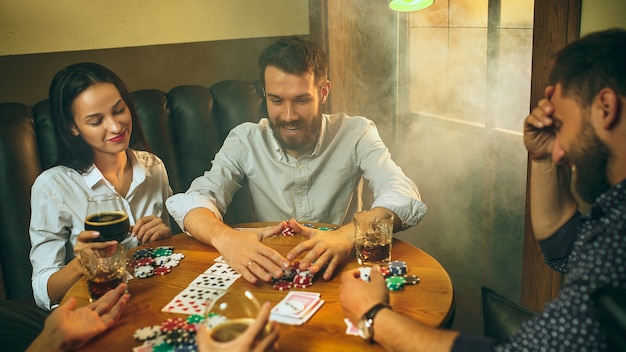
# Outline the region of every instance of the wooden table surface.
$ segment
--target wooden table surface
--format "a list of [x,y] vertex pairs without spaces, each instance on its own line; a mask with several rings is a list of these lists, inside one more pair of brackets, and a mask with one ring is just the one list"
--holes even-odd
[[[214,264],[214,259],[220,255],[213,247],[203,244],[184,234],[177,234],[170,238],[132,249],[129,254],[142,247],[173,246],[175,252],[183,253],[185,257],[170,274],[142,279],[134,278],[129,281],[128,287],[131,297],[122,315],[115,325],[82,348],[86,351],[129,351],[143,343],[133,339],[133,332],[138,328],[159,324],[169,318],[187,316],[161,312],[162,308],[184,289],[200,274]],[[346,327],[342,310],[338,297],[340,281],[340,272],[359,268],[355,257],[343,264],[329,282],[317,277],[312,286],[303,290],[321,293],[321,297],[325,302],[306,324],[298,326],[281,325],[279,344],[281,351],[382,351],[378,345],[370,345],[359,337],[345,334]],[[392,245],[392,259],[407,262],[408,273],[417,275],[422,279],[418,285],[406,286],[402,291],[391,291],[391,304],[394,310],[407,315],[429,326],[440,326],[448,320],[454,309],[454,297],[453,286],[448,274],[438,261],[423,251],[401,240],[395,239]],[[262,302],[269,301],[275,306],[290,291],[278,291],[273,289],[271,283],[260,282],[254,285],[240,278],[232,285],[227,294],[239,294],[248,289]],[[277,236],[263,240],[266,244],[284,255],[303,237],[299,236]],[[83,277],[70,289],[63,300],[73,296],[77,298],[78,306],[88,305],[87,285]],[[242,227],[260,226],[267,223],[238,225]]]

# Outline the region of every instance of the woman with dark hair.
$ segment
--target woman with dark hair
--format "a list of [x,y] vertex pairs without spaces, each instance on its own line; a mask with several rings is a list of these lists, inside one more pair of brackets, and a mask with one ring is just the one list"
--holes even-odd
[[37,306],[49,310],[56,306],[70,287],[82,276],[83,270],[75,256],[86,247],[115,245],[117,241],[93,242],[100,234],[95,231],[84,231],[84,225],[88,198],[95,195],[113,193],[120,195],[131,224],[131,234],[120,243],[128,248],[170,236],[169,215],[163,203],[172,193],[164,164],[158,157],[148,152],[134,149],[147,147],[130,93],[119,77],[107,68],[95,63],[79,63],[68,67],[57,73],[53,80],[49,91],[52,121],[58,143],[59,157],[55,166],[41,173],[35,181],[31,190],[30,257],[33,268],[32,286]]

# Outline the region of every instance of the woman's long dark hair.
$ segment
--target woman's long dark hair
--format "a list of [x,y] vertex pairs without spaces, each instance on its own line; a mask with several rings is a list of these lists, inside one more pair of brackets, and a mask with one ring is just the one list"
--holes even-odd
[[94,152],[81,136],[76,136],[70,131],[74,125],[73,104],[75,99],[88,88],[99,83],[111,83],[116,87],[130,111],[132,118],[132,129],[129,148],[148,148],[131,95],[123,81],[113,72],[104,66],[94,63],[78,63],[67,67],[57,73],[52,81],[49,92],[50,107],[53,127],[57,141],[58,157],[56,164],[70,167],[80,172],[85,172],[94,163]]

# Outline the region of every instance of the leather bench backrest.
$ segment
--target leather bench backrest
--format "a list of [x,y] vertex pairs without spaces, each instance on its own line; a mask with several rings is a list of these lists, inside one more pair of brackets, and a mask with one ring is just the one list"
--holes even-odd
[[[233,80],[226,80],[207,87],[196,85],[184,85],[175,87],[166,93],[156,89],[146,89],[133,92],[133,98],[145,136],[152,152],[159,156],[166,165],[171,187],[175,193],[186,191],[192,181],[211,167],[211,163],[231,128],[245,121],[255,122],[266,114],[258,83]],[[31,108],[21,103],[0,103],[0,167],[0,267],[7,299],[32,299],[31,277],[32,271],[29,259],[30,243],[28,228],[30,220],[30,188],[41,171],[54,165],[58,151],[52,128],[49,104],[48,100],[42,100]],[[247,191],[241,190],[236,196],[228,210],[225,219],[228,223],[250,221],[246,211]]]
[[0,151],[0,262],[2,267],[6,298],[32,298],[31,280],[32,268],[29,261],[30,241],[28,233],[28,229],[30,218],[30,188],[35,179],[41,171],[33,113],[29,107],[18,103],[0,104]]

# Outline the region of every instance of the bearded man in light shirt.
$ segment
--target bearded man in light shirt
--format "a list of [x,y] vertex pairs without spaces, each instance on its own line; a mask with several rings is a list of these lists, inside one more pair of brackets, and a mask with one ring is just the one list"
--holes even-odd
[[[291,261],[306,253],[300,260],[300,270],[308,269],[314,274],[324,269],[323,278],[330,279],[336,268],[349,256],[354,246],[354,230],[351,222],[353,214],[362,209],[361,193],[362,179],[367,180],[375,198],[371,208],[393,213],[395,232],[417,225],[427,211],[416,186],[393,161],[373,122],[363,117],[352,117],[345,114],[322,114],[322,107],[328,99],[331,84],[327,77],[328,63],[324,53],[315,42],[301,37],[282,38],[264,50],[259,59],[260,70],[269,116],[256,123],[244,123],[234,128],[215,157],[211,170],[194,180],[186,193],[172,196],[167,202],[168,211],[187,234],[218,249],[225,261],[249,282],[266,281],[282,276],[282,269],[289,267]],[[255,221],[283,221],[275,227],[255,230],[236,230],[224,224],[223,217],[236,192],[241,188],[246,185],[250,199],[249,208]],[[286,225],[308,238],[294,247],[285,257],[260,242],[263,238],[280,233]],[[333,231],[324,231],[303,226],[299,222],[316,222],[342,225]]]

